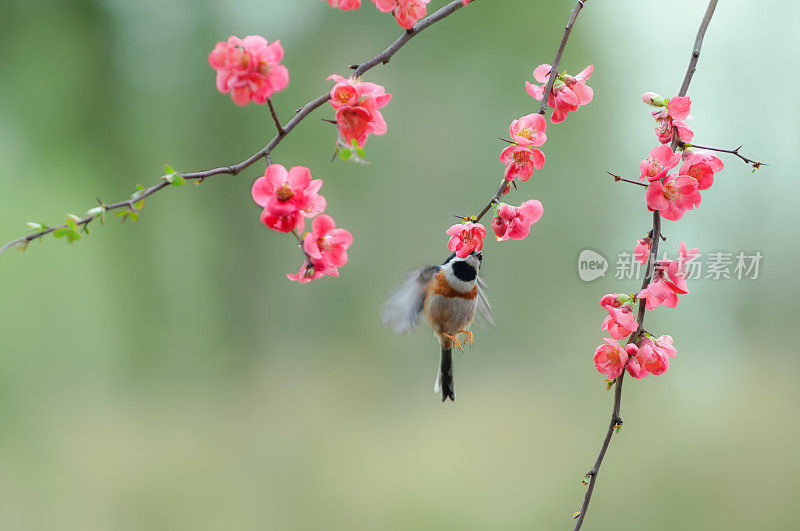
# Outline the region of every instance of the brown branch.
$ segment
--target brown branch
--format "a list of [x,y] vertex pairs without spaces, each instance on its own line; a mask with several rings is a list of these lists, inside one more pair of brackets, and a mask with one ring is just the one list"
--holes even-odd
[[[578,531],[581,527],[585,518],[595,485],[599,470],[609,445],[615,427],[621,425],[622,421],[619,415],[622,395],[622,384],[625,370],[623,367],[623,373],[617,378],[611,420],[598,456],[593,467],[587,474],[589,484],[584,499],[574,530]],[[685,96],[694,73],[700,53],[704,36],[714,12],[718,0],[710,0],[707,9],[699,27],[690,61],[679,92],[678,96]],[[642,289],[646,288],[652,279],[661,233],[661,217],[658,211],[654,211],[651,232],[651,250],[646,272],[642,285]],[[646,310],[646,304],[644,299],[640,299],[638,305],[637,320],[639,324],[637,329],[628,339],[628,343],[635,343],[640,337],[644,330],[644,322]],[[674,151],[680,141],[675,128],[671,147]]]
[[[310,101],[297,110],[295,115],[285,125],[281,125],[271,101],[267,101],[278,132],[265,146],[238,164],[220,167],[198,172],[183,173],[179,175],[185,180],[194,180],[199,183],[212,176],[224,174],[236,175],[260,159],[269,157],[271,153],[292,130],[311,113],[330,99],[329,91]],[[356,67],[353,75],[360,76],[379,64],[386,64],[407,42],[427,28],[463,7],[462,0],[455,0],[420,21],[411,29],[405,32],[383,51]],[[106,212],[121,209],[136,210],[134,204],[167,187],[170,183],[166,180],[162,180],[131,199],[107,205],[102,205],[103,211],[96,214],[89,214],[75,222],[78,227],[84,227]],[[32,241],[67,226],[66,224],[46,228],[8,242],[0,248],[0,254],[14,246],[24,249]]]
[[[566,26],[554,59],[549,77],[538,112],[538,114],[544,115],[547,109],[547,102],[549,95],[552,90],[563,53],[575,22],[581,10],[584,6],[586,0],[578,0],[576,6],[572,11]],[[514,181],[509,181],[502,179],[496,192],[474,218],[474,222],[478,222],[495,204],[499,203],[501,197],[505,189]],[[513,144],[514,142],[501,137],[500,140]]]

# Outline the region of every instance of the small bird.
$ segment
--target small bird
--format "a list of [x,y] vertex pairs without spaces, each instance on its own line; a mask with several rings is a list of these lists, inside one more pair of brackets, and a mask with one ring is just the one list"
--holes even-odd
[[452,350],[454,346],[463,352],[463,344],[457,335],[465,334],[464,341],[473,344],[473,334],[468,329],[477,313],[491,325],[496,326],[489,303],[485,295],[486,285],[478,274],[482,263],[482,253],[473,252],[462,259],[452,254],[441,266],[435,265],[424,266],[408,274],[404,282],[387,299],[379,313],[384,326],[390,327],[397,334],[408,333],[414,330],[424,312],[441,346],[441,357],[434,387],[435,394],[441,390],[443,403],[446,399],[455,400],[452,363]]

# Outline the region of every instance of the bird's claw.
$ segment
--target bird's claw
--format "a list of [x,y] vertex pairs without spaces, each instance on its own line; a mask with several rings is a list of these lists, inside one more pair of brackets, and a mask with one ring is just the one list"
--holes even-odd
[[469,330],[465,330],[461,329],[459,333],[461,333],[465,334],[465,336],[464,343],[469,342],[470,349],[473,345],[474,341],[474,337],[473,333]]
[[453,345],[463,353],[463,343],[455,336],[453,336],[448,334],[444,334],[442,335],[448,338],[452,341]]

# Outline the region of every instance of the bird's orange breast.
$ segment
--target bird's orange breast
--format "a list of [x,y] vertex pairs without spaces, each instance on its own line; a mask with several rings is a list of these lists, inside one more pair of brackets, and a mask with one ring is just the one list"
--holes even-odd
[[442,297],[459,298],[470,300],[477,298],[477,285],[474,286],[472,290],[465,292],[458,291],[452,288],[447,280],[443,271],[439,271],[434,277],[431,282],[429,289],[429,293],[444,296]]

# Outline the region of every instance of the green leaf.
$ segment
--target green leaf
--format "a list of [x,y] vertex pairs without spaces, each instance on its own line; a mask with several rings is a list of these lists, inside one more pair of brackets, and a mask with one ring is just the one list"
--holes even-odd
[[65,227],[63,227],[56,229],[53,233],[54,237],[59,238],[60,238],[64,237],[67,233],[72,231],[70,229]]
[[171,175],[172,179],[170,181],[171,185],[176,186],[180,186],[185,184],[185,180],[180,174],[176,173],[175,173]]
[[339,155],[342,160],[347,160],[352,157],[352,153],[350,149],[344,148],[346,149],[342,149],[339,153]]
[[139,201],[133,204],[136,209],[140,209],[143,207],[144,203],[144,199],[143,199]]
[[139,218],[139,216],[137,212],[131,211],[129,212],[128,213],[128,217],[133,221],[137,221]]
[[75,219],[69,216],[66,220],[66,224],[69,229],[73,231],[77,229],[77,225]]
[[68,240],[67,238],[68,243],[71,243],[80,239],[82,237],[81,236],[77,231],[71,230],[66,233]]
[[366,152],[364,148],[356,148],[356,152],[359,158],[363,158],[362,159],[366,157]]
[[169,165],[167,164],[168,165],[164,165],[164,169],[165,173],[169,174],[173,174],[176,173],[174,169]]

